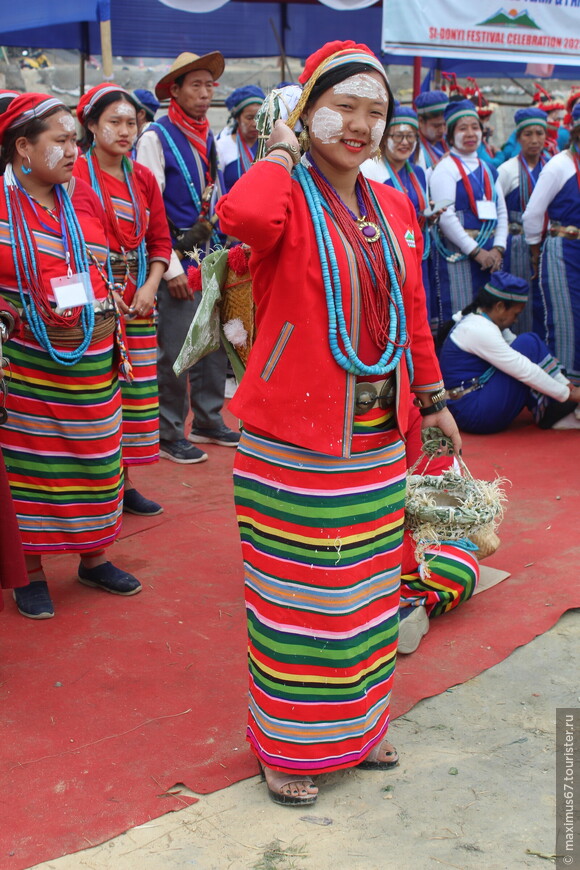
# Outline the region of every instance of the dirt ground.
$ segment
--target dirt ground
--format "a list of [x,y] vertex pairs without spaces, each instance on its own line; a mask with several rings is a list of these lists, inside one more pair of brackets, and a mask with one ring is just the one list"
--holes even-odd
[[265,787],[256,777],[205,797],[183,811],[165,815],[95,848],[36,865],[34,870],[226,870],[494,870],[549,867],[555,848],[554,795],[555,767],[554,744],[556,707],[578,707],[580,660],[580,610],[567,612],[552,630],[512,654],[508,659],[468,682],[421,703],[393,723],[389,733],[401,756],[400,767],[385,773],[352,770],[321,777],[318,803],[302,810],[275,806],[267,797]]

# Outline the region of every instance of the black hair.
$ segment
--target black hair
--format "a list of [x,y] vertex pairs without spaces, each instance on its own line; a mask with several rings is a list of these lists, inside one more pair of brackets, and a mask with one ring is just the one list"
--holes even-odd
[[[357,74],[373,72],[378,72],[375,67],[365,63],[359,62],[354,62],[347,64],[341,65],[326,72],[321,75],[314,85],[307,101],[305,108],[310,108],[318,99],[323,93],[341,82]],[[381,141],[380,146],[382,148],[387,135],[387,131],[393,116],[395,106],[393,94],[389,84],[385,78],[385,83],[388,96],[388,103],[385,132]]]
[[434,120],[443,116],[444,116],[444,112],[442,111],[428,112],[424,112],[418,115],[419,119],[428,120]]
[[107,93],[97,101],[89,113],[85,114],[83,122],[84,134],[79,144],[82,150],[86,152],[94,141],[94,135],[89,129],[89,123],[97,123],[106,108],[115,103],[121,101],[127,102],[135,108],[136,114],[140,107],[131,95],[120,90]]
[[48,127],[47,121],[52,116],[63,111],[68,113],[70,111],[63,105],[58,105],[45,114],[38,118],[34,117],[26,123],[9,130],[5,133],[0,153],[0,174],[4,174],[7,163],[13,163],[16,152],[16,141],[23,137],[33,144],[37,141],[39,137]]
[[0,115],[4,113],[7,109],[15,97],[12,95],[5,95],[0,97]]
[[[473,301],[468,305],[461,312],[463,316],[474,312],[479,308],[485,311],[489,311],[499,302],[503,302],[506,309],[522,303],[515,300],[509,300],[501,299],[487,291],[482,287]],[[438,350],[440,349],[451,330],[455,325],[455,321],[452,319],[443,323],[438,329],[435,343]]]

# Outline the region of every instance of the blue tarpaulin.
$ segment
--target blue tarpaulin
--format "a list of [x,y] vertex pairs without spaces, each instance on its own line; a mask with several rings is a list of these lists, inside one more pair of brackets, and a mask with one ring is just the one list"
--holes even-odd
[[[381,4],[354,11],[338,11],[318,3],[280,2],[230,2],[216,11],[200,14],[184,12],[169,7],[157,0],[110,0],[113,55],[127,57],[173,57],[186,50],[201,54],[218,49],[227,57],[279,57],[280,49],[272,24],[279,35],[287,55],[303,58],[329,40],[347,38],[366,43],[387,63],[412,64],[413,57],[381,55],[382,9]],[[100,54],[98,16],[98,0],[27,0],[19,5],[6,3],[0,18],[0,44],[48,49],[53,48],[79,49],[90,54]],[[474,61],[466,56],[465,61],[442,61],[443,68],[461,76],[492,77],[507,75],[519,78],[525,75],[526,65]],[[551,76],[557,78],[580,78],[577,66],[557,66]],[[423,58],[423,67],[432,67],[438,62],[434,59]]]

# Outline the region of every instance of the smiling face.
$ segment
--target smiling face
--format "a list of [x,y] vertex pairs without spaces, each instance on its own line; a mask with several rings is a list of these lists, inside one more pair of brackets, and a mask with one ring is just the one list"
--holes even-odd
[[418,136],[417,130],[412,126],[408,124],[394,124],[389,127],[385,148],[385,157],[396,162],[404,162],[409,159],[416,147]]
[[137,121],[135,107],[125,100],[118,100],[105,108],[96,122],[90,122],[88,126],[95,139],[96,148],[111,156],[123,156],[131,151],[137,134]]
[[458,151],[465,153],[470,153],[477,150],[482,140],[482,135],[481,124],[477,118],[470,116],[466,116],[458,120],[453,130],[452,136],[453,144]]
[[386,123],[388,104],[388,95],[384,78],[375,71],[351,76],[325,91],[305,113],[304,118],[309,129],[311,142],[310,150],[314,160],[324,170],[324,165],[336,171],[352,171],[379,149]]
[[17,154],[23,159],[24,165],[32,169],[32,176],[35,180],[48,184],[66,184],[71,178],[77,154],[76,142],[77,138],[75,123],[68,111],[63,110],[47,118],[45,122],[45,129],[34,142],[22,137],[15,142]]

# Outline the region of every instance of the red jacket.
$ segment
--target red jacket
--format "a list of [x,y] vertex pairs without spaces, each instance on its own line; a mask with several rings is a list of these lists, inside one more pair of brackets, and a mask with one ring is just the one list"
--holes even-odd
[[[268,432],[276,438],[328,455],[349,457],[352,437],[355,376],[344,371],[333,358],[328,341],[328,315],[320,261],[312,221],[302,189],[284,167],[264,159],[253,166],[216,205],[222,230],[252,246],[250,265],[256,309],[257,335],[244,377],[229,408],[247,425]],[[417,392],[437,390],[443,385],[426,316],[425,294],[421,277],[422,238],[411,202],[405,195],[385,185],[373,184],[373,189],[400,245],[406,271],[402,289],[414,366],[414,378],[410,388]],[[350,336],[360,334],[360,294],[351,294],[347,256],[333,226],[329,226],[343,280],[344,310]],[[406,431],[410,397],[408,368],[403,356],[397,370],[398,390],[397,420],[401,434]]]

